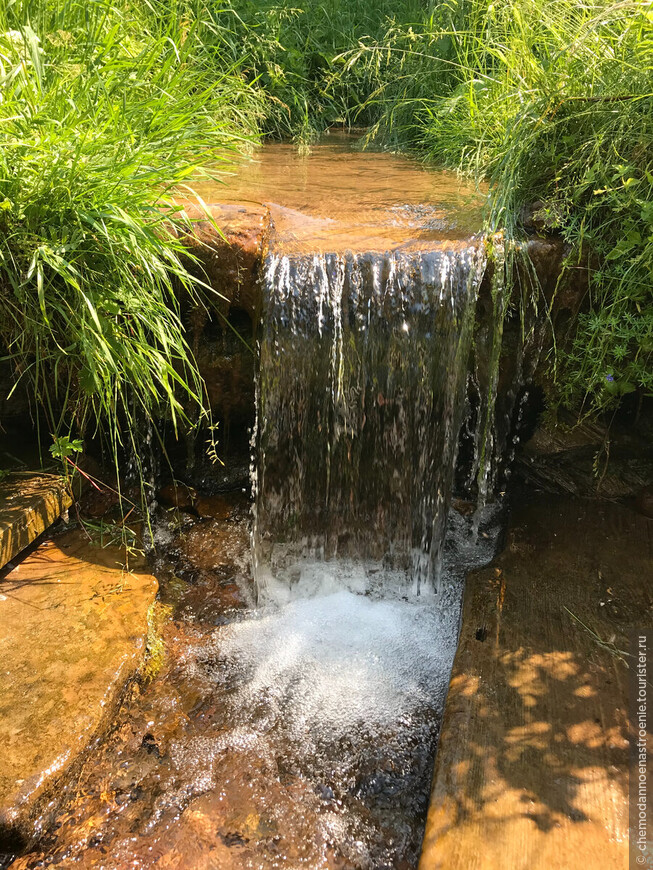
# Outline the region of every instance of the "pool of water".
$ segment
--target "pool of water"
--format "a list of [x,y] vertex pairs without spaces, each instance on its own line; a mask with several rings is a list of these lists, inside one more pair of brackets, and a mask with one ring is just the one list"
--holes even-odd
[[455,173],[426,168],[406,157],[384,152],[359,150],[355,136],[331,133],[303,155],[293,144],[266,144],[241,164],[219,173],[223,183],[199,179],[192,186],[206,203],[238,204],[244,207],[265,205],[269,208],[276,240],[288,251],[318,251],[411,249],[468,238],[481,230],[484,192],[460,179]]

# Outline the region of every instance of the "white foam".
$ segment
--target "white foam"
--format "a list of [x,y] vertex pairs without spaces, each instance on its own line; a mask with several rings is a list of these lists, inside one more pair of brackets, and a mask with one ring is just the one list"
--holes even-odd
[[272,715],[282,715],[286,732],[300,739],[304,736],[333,738],[337,731],[344,733],[364,722],[366,730],[400,724],[417,706],[441,704],[456,645],[457,613],[444,612],[432,601],[428,604],[403,601],[379,601],[344,590],[310,599],[291,601],[280,608],[264,608],[253,618],[221,629],[215,637],[222,661],[248,674],[239,691],[238,705],[246,709],[264,701]]
[[[464,567],[482,563],[491,557],[492,535],[470,536],[470,520],[452,515],[439,594],[418,598],[381,598],[392,584],[367,562],[307,559],[292,586],[276,583],[266,588],[266,603],[242,615],[242,621],[219,627],[209,643],[185,660],[195,679],[215,681],[219,703],[219,723],[215,733],[175,742],[170,749],[174,765],[183,770],[187,786],[177,800],[212,789],[224,790],[241,764],[243,782],[253,806],[261,806],[282,829],[310,820],[315,849],[310,867],[331,867],[332,850],[360,870],[397,866],[398,860],[413,860],[419,847],[415,825],[427,801],[431,760],[457,641]],[[268,777],[273,784],[274,804],[266,803]],[[371,585],[378,585],[377,596],[369,594]]]

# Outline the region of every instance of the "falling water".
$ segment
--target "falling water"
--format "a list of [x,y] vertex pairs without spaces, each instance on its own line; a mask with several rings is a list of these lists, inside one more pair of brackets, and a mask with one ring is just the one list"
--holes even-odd
[[476,297],[486,261],[483,246],[472,243],[458,247],[450,245],[409,252],[350,254],[269,254],[266,263],[258,393],[258,422],[254,442],[256,457],[254,547],[259,592],[274,580],[290,586],[307,580],[317,564],[337,559],[347,585],[370,592],[385,584],[403,592],[424,593],[437,588],[438,570],[464,403],[468,359]]

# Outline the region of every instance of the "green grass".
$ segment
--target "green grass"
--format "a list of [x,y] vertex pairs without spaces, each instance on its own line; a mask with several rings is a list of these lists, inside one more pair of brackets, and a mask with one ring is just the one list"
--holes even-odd
[[570,246],[566,279],[590,251],[592,265],[589,294],[567,328],[555,336],[558,350],[550,355],[550,398],[582,414],[612,409],[626,393],[653,396],[653,9],[651,2],[600,2],[577,4],[562,0],[472,0],[442,4],[426,26],[392,34],[392,45],[362,46],[349,59],[375,68],[391,49],[407,72],[393,77],[372,98],[381,112],[376,126],[382,141],[399,141],[429,162],[454,168],[490,184],[489,232],[505,232],[510,252],[524,235],[519,219],[524,206],[537,202],[548,231],[560,234]]
[[535,282],[513,293],[527,235],[520,216],[535,203],[546,233],[560,235],[570,251],[560,281],[575,284],[589,261],[589,290],[578,289],[578,309],[568,321],[557,320],[548,354],[538,372],[552,411],[562,404],[581,417],[613,411],[627,394],[653,396],[653,96],[653,5],[649,2],[591,2],[583,5],[564,0],[449,0],[443,3],[330,2],[321,6],[232,0],[224,12],[235,21],[229,40],[235,39],[249,79],[267,98],[263,132],[276,136],[291,135],[303,145],[329,125],[366,126],[366,142],[406,151],[431,164],[453,168],[488,185],[490,193],[486,221],[487,236],[503,235],[503,242],[492,246],[503,254],[497,266],[506,276],[493,290],[494,339],[488,352],[488,396],[482,396],[479,489],[482,500],[491,474],[489,455],[494,409],[491,385],[497,382],[503,353],[503,319],[513,306],[521,306],[524,326],[536,307],[541,318],[548,313]]
[[427,162],[456,169],[490,185],[487,231],[506,233],[508,261],[525,236],[519,220],[523,207],[538,201],[548,231],[561,235],[569,245],[568,276],[590,251],[592,267],[589,292],[569,326],[556,334],[547,384],[552,405],[562,403],[582,415],[614,408],[625,394],[653,395],[653,194],[653,5],[648,2],[594,2],[579,4],[564,0],[449,0],[443,3],[346,3],[335,0],[319,6],[232,0],[228,8],[238,20],[233,33],[246,60],[244,70],[269,97],[263,131],[306,141],[330,124],[368,125],[367,141],[410,151]]
[[179,317],[179,287],[196,296],[198,288],[182,261],[184,250],[172,223],[183,219],[172,192],[195,177],[203,166],[247,146],[255,136],[262,104],[233,63],[225,66],[218,76],[207,47],[205,4],[198,2],[174,4],[136,0],[130,2],[17,0],[0,10],[0,342],[14,363],[17,379],[28,379],[37,402],[43,407],[51,436],[91,433],[100,426],[116,452],[136,439],[136,425],[168,416],[175,426],[188,419],[190,406],[205,407],[203,387]]
[[0,6],[0,343],[45,413],[48,431],[55,439],[105,431],[115,451],[136,442],[138,426],[168,417],[176,427],[206,412],[204,389],[181,324],[178,292],[207,293],[188,273],[173,222],[183,220],[171,194],[217,158],[246,148],[258,135],[291,136],[305,145],[329,125],[366,126],[368,141],[410,151],[425,161],[454,168],[490,184],[489,232],[505,232],[508,255],[524,235],[518,219],[523,206],[539,200],[544,222],[570,244],[569,271],[590,250],[593,266],[589,294],[564,332],[558,331],[550,363],[550,398],[585,414],[613,407],[626,393],[653,394],[653,104],[653,7],[651,2],[592,2],[583,6],[566,0],[450,0],[441,4],[414,0],[328,0],[318,4],[239,0],[14,0]]
[[222,6],[223,42],[232,46],[232,58],[245,58],[242,71],[265,93],[267,110],[262,132],[277,137],[291,137],[302,144],[310,143],[318,134],[331,125],[356,126],[373,124],[380,113],[370,102],[370,96],[387,82],[388,64],[351,64],[343,54],[363,44],[375,45],[387,41],[389,32],[404,28],[406,23],[420,19],[423,4],[417,0],[327,0],[312,4],[286,3],[275,0],[230,0]]
[[653,394],[653,8],[650,3],[631,2],[579,5],[560,0],[507,0],[491,4],[476,3],[476,27],[460,36],[460,71],[454,72],[451,93],[434,105],[426,106],[416,144],[430,160],[462,169],[490,182],[492,195],[488,224],[491,231],[503,230],[511,240],[522,236],[519,218],[523,205],[539,201],[542,220],[569,243],[571,251],[567,266],[571,271],[589,250],[593,264],[589,293],[567,331],[557,335],[558,353],[551,356],[553,399],[586,414],[615,406],[623,395],[637,390],[641,396]]

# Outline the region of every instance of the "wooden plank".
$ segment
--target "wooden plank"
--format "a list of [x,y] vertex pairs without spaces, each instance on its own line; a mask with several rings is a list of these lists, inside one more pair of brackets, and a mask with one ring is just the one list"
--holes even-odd
[[[631,630],[653,625],[653,523],[624,506],[602,502],[579,502],[548,496],[516,507],[506,549],[491,566],[468,576],[460,641],[454,664],[436,762],[420,870],[626,870],[628,863],[628,670],[619,650],[628,650]],[[610,644],[610,651],[598,643],[588,629]]]

